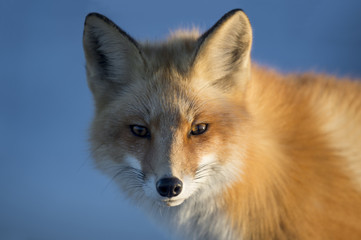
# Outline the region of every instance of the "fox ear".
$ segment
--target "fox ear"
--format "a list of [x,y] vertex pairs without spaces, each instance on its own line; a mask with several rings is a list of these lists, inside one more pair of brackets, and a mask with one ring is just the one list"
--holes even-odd
[[86,63],[88,82],[91,89],[96,98],[111,95],[114,91],[122,88],[135,73],[142,71],[144,64],[137,42],[107,18],[97,13],[91,13],[86,17],[83,38],[83,45],[86,59]]
[[193,69],[198,78],[206,79],[208,81],[213,85],[215,85],[225,90],[235,87],[235,84],[239,86],[243,86],[249,77],[250,69],[250,54],[252,42],[252,29],[248,18],[242,10],[236,9],[226,14],[211,28],[199,38],[198,48],[193,63]]

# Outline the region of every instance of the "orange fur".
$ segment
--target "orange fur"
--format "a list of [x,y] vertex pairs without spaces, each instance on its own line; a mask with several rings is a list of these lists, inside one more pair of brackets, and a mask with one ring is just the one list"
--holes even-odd
[[[345,172],[345,168],[349,164],[344,156],[340,156],[340,152],[355,148],[355,152],[360,152],[359,144],[342,146],[348,139],[335,139],[331,136],[340,131],[346,131],[344,135],[351,139],[360,137],[361,119],[361,100],[358,96],[361,92],[361,84],[345,79],[336,79],[330,76],[313,74],[284,76],[268,70],[254,67],[252,73],[252,80],[247,92],[247,103],[249,114],[253,117],[250,126],[245,133],[247,149],[244,174],[241,181],[235,183],[227,189],[224,201],[235,228],[241,230],[244,239],[361,239],[361,185],[354,182],[355,178],[361,179],[361,175],[355,176],[350,170]],[[333,131],[326,132],[322,130],[325,122],[333,121],[330,116],[318,111],[319,105],[328,105],[331,100],[346,109],[334,109],[334,113],[352,111],[352,120],[348,121],[348,126],[338,124]]]

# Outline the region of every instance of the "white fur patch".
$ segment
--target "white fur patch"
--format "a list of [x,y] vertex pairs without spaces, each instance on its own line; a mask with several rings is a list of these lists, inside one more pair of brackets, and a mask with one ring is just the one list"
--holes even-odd
[[154,176],[150,176],[144,183],[143,188],[145,195],[146,196],[154,200],[157,199],[159,194],[158,194],[156,190],[155,178]]
[[131,167],[137,170],[141,171],[141,168],[140,161],[133,156],[131,155],[126,155],[124,159],[124,162],[130,166]]
[[211,164],[216,162],[216,155],[214,154],[210,154],[203,156],[201,159],[200,164],[199,162],[199,167],[205,166],[206,165]]

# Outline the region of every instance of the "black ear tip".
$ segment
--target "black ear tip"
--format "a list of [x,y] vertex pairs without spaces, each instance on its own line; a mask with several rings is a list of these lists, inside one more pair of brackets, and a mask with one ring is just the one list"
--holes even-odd
[[83,24],[87,25],[92,20],[99,20],[99,19],[109,24],[114,25],[115,25],[112,21],[103,15],[99,13],[95,12],[92,12],[88,14],[85,19],[85,23]]
[[250,24],[249,18],[248,17],[244,12],[242,9],[237,8],[230,11],[223,15],[214,25],[199,38],[199,42],[202,43],[206,38],[209,35],[216,29],[225,22],[229,19],[234,15],[238,13],[240,13],[242,17],[242,19],[246,21]]
[[234,9],[226,13],[222,18],[223,19],[227,19],[237,13],[240,13],[248,19],[248,17],[244,10],[239,8],[235,9]]
[[244,10],[240,8],[236,8],[236,9],[231,10],[227,13],[226,14],[226,15],[230,14],[231,15],[237,12],[243,12],[244,14]]
[[102,18],[106,17],[100,14],[95,12],[92,12],[88,14],[87,15],[85,19],[85,24],[89,19],[94,18],[99,18],[104,19]]
[[94,16],[99,18],[103,18],[104,16],[101,14],[96,12],[92,12],[88,14],[87,14],[86,18]]

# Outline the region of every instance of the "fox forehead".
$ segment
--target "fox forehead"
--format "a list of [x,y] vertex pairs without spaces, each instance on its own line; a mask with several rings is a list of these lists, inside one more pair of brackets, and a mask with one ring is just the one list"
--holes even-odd
[[107,107],[110,109],[118,109],[122,112],[122,116],[141,121],[147,124],[153,123],[164,124],[163,120],[166,119],[171,122],[176,123],[182,120],[183,121],[191,123],[196,120],[199,116],[204,115],[205,110],[204,105],[207,100],[208,99],[198,95],[196,90],[189,86],[182,86],[182,82],[174,79],[170,76],[157,76],[156,74],[146,79],[137,80],[129,84],[130,85],[127,90],[119,94],[117,98]]

